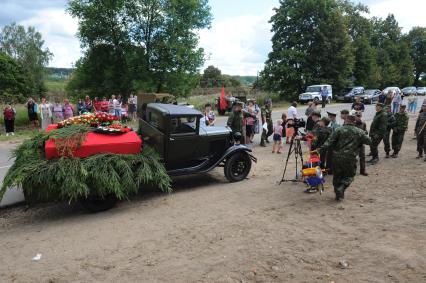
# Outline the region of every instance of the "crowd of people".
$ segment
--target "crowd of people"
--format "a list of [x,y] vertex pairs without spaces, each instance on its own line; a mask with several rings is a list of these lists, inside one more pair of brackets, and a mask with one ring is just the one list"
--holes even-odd
[[[356,175],[358,161],[360,165],[360,175],[367,176],[366,164],[376,165],[379,161],[378,145],[383,141],[386,158],[398,158],[408,126],[408,113],[416,113],[416,105],[418,100],[416,96],[408,97],[408,112],[407,105],[402,103],[401,94],[394,92],[380,94],[379,101],[375,107],[376,113],[368,132],[367,126],[363,119],[363,114],[366,106],[357,97],[351,106],[351,110],[340,110],[341,125],[337,121],[337,113],[327,110],[327,117],[322,117],[321,111],[317,109],[319,103],[310,102],[305,112],[307,118],[304,132],[313,136],[310,150],[320,153],[322,168],[333,176],[333,184],[336,195],[336,200],[344,200],[344,194]],[[299,117],[297,103],[293,102],[285,113],[274,124],[272,120],[272,104],[271,100],[266,100],[264,106],[260,108],[255,101],[249,101],[245,107],[243,103],[236,103],[228,119],[227,124],[234,133],[243,133],[240,142],[248,145],[253,143],[253,135],[262,131],[260,145],[265,147],[272,135],[272,153],[282,153],[284,138],[286,144],[290,143],[292,138],[298,136],[294,126]],[[417,142],[418,158],[423,158],[426,163],[426,99],[422,106],[416,123],[415,132]],[[365,145],[369,145],[371,160],[366,161],[366,152]],[[211,107],[206,107],[206,116],[211,112]]]
[[[123,120],[135,120],[137,113],[137,97],[131,94],[126,103],[119,94],[118,96],[112,95],[110,99],[104,97],[100,100],[97,96],[93,100],[88,96],[83,99],[79,99],[76,105],[73,105],[68,99],[64,99],[61,103],[60,99],[55,99],[53,103],[49,102],[46,98],[42,98],[38,104],[31,96],[25,104],[27,111],[29,121],[32,126],[33,130],[40,128],[43,130],[53,123],[57,123],[61,121],[72,117],[76,115],[80,115],[84,113],[104,112],[119,117]],[[15,121],[17,109],[7,104],[3,112],[6,136],[14,135],[15,131]]]

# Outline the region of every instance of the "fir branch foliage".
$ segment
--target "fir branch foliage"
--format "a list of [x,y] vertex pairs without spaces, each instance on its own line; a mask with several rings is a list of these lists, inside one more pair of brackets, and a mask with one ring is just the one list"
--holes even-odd
[[37,135],[32,139],[26,141],[13,151],[12,156],[15,160],[5,177],[0,192],[0,200],[8,187],[22,187],[26,196],[30,199],[36,201],[43,201],[50,200],[57,201],[66,200],[70,202],[92,195],[104,197],[111,194],[115,195],[119,199],[126,199],[130,196],[137,193],[140,187],[148,184],[154,185],[163,191],[169,193],[171,192],[171,181],[157,153],[151,148],[145,146],[142,153],[130,155],[108,154],[101,154],[83,158],[64,157],[53,160],[46,160],[44,153],[44,142],[50,138],[63,139],[80,134],[86,133],[91,129],[77,125],[57,130],[48,133],[42,133]]

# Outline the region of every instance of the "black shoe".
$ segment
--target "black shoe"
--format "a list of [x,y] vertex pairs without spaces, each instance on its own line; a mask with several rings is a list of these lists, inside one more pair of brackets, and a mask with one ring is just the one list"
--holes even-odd
[[374,165],[378,163],[379,162],[379,158],[374,158],[369,161],[368,162],[369,164]]
[[416,158],[416,159],[420,159],[423,158],[423,154],[419,154]]
[[386,158],[390,158],[390,155],[387,151],[385,159]]
[[360,175],[364,176],[368,176],[369,174],[365,172],[361,172]]
[[269,143],[271,142],[267,139],[266,138],[266,143],[270,144]]
[[394,153],[390,156],[393,158],[398,158],[398,153]]
[[260,144],[260,146],[265,147],[267,146],[265,144],[263,140]]

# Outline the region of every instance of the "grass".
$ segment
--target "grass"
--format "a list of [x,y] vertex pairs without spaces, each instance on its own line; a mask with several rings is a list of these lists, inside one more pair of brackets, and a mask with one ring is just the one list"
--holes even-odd
[[65,92],[65,88],[68,81],[66,80],[46,80],[45,83],[47,90],[53,92]]

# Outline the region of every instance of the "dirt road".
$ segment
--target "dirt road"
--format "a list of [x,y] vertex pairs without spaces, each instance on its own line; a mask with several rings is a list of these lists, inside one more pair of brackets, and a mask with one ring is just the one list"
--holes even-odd
[[[368,167],[369,177],[358,176],[348,192],[344,203],[334,203],[331,187],[322,195],[303,194],[303,184],[284,183],[280,187],[277,183],[281,178],[284,155],[272,155],[269,148],[254,148],[255,154],[259,159],[249,180],[234,184],[227,183],[219,169],[208,175],[177,179],[174,184],[175,192],[169,195],[152,192],[141,194],[129,202],[122,202],[115,209],[99,214],[88,214],[79,207],[62,204],[41,205],[27,210],[23,207],[0,210],[0,282],[337,282],[426,282],[426,163],[415,159],[415,141],[411,139],[414,119],[411,119],[409,132],[399,159],[384,159],[375,167]],[[30,260],[38,253],[43,254],[39,261]],[[347,263],[345,269],[338,262]]]

